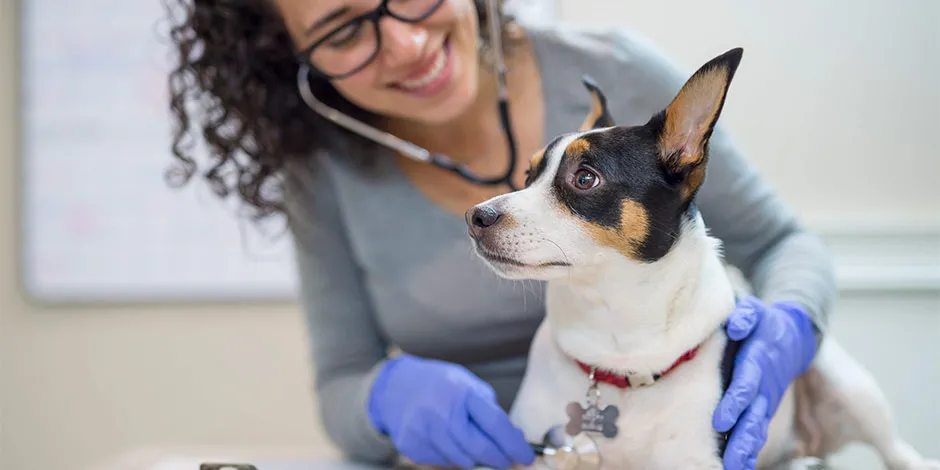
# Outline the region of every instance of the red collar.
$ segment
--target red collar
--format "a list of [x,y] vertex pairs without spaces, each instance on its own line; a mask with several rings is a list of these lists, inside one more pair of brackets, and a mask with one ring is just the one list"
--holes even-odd
[[[627,376],[613,373],[612,372],[594,369],[594,379],[599,382],[604,382],[615,386],[622,389],[630,387],[630,382]],[[652,375],[652,380],[655,381],[669,373],[681,364],[694,358],[700,346],[696,347],[688,351],[678,358],[671,366],[661,373]],[[592,367],[578,360],[575,361],[585,373],[590,374]]]

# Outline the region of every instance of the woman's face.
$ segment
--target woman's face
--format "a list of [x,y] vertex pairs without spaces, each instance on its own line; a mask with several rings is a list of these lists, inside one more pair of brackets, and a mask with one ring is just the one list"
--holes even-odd
[[[443,0],[433,13],[418,23],[408,23],[387,15],[379,20],[378,31],[381,47],[368,65],[350,76],[333,80],[334,86],[350,101],[375,113],[429,124],[442,123],[454,118],[469,107],[477,93],[478,81],[477,42],[479,25],[473,0]],[[360,64],[375,50],[376,38],[374,23],[363,21],[335,32],[336,28],[353,18],[377,7],[380,0],[274,0],[298,49],[306,48],[333,32],[311,54],[311,62],[331,73],[345,73]],[[404,16],[417,17],[442,0],[389,0],[387,8]]]

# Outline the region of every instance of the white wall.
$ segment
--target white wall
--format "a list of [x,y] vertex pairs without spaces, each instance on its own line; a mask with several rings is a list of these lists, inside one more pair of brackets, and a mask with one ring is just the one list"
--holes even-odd
[[[898,226],[894,239],[854,228],[831,234],[843,275],[857,287],[894,285],[889,293],[848,292],[834,315],[836,328],[848,348],[876,372],[896,408],[900,428],[915,444],[940,457],[937,397],[940,393],[940,300],[935,289],[937,231],[911,231],[911,226],[938,221],[938,153],[931,133],[940,129],[937,82],[939,13],[936,0],[790,2],[700,1],[564,1],[561,14],[576,21],[627,24],[645,33],[689,69],[729,47],[745,45],[745,56],[724,117],[741,142],[787,199],[816,226],[847,227],[844,220]],[[307,453],[330,452],[318,428],[309,390],[309,371],[301,319],[295,304],[121,306],[44,308],[27,303],[20,291],[16,269],[18,230],[15,35],[11,0],[0,0],[0,197],[0,267],[0,466],[3,470],[80,469],[104,462],[125,470],[161,449],[225,444],[244,449],[284,448]],[[858,450],[843,457],[856,470],[880,468],[858,462],[869,454]],[[171,349],[165,338],[171,333],[181,338]]]
[[584,25],[629,27],[649,38],[689,73],[712,57],[733,47],[745,47],[744,57],[732,86],[721,122],[731,127],[737,140],[791,204],[810,222],[820,227],[849,224],[910,226],[928,223],[940,226],[940,154],[934,137],[940,130],[940,4],[935,0],[797,0],[782,2],[740,0],[674,1],[624,0],[556,0],[562,18]]

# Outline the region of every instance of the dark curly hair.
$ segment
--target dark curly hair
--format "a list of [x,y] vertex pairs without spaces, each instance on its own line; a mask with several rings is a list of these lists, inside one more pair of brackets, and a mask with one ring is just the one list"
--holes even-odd
[[[296,87],[297,62],[292,41],[279,14],[268,0],[165,0],[170,24],[169,35],[176,49],[177,61],[169,76],[170,105],[175,121],[172,151],[176,160],[166,174],[170,186],[180,187],[188,183],[199,169],[193,154],[195,133],[201,135],[209,161],[201,174],[217,195],[226,199],[233,191],[247,205],[255,220],[285,212],[281,172],[292,163],[310,164],[311,156],[321,150],[337,150],[356,140],[358,145],[371,145],[365,140],[327,121],[306,106]],[[311,89],[324,102],[365,122],[376,123],[376,117],[347,101],[326,81],[311,76]],[[480,36],[485,50],[488,45],[488,16],[483,0],[474,0],[480,23]],[[346,161],[362,169],[370,167],[372,152],[351,152]],[[514,20],[500,11],[505,50],[509,44],[508,25]]]

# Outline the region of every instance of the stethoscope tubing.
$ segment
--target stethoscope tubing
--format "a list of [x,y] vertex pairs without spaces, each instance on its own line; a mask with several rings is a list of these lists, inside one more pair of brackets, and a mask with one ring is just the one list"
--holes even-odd
[[421,162],[428,163],[453,172],[473,183],[487,186],[506,185],[514,191],[519,189],[512,180],[517,164],[517,146],[511,124],[505,75],[507,71],[504,61],[496,0],[487,0],[489,23],[490,42],[493,46],[498,94],[497,102],[501,125],[509,152],[507,166],[503,175],[491,177],[479,175],[444,154],[432,152],[418,145],[376,128],[343,113],[317,99],[310,87],[309,79],[310,69],[306,63],[301,63],[297,73],[297,84],[301,97],[308,106],[326,119],[373,141],[396,151],[408,158]]

